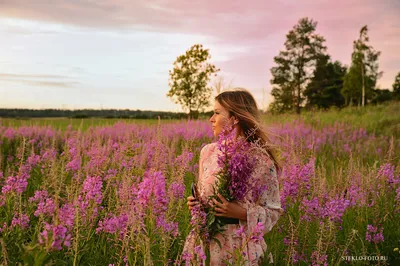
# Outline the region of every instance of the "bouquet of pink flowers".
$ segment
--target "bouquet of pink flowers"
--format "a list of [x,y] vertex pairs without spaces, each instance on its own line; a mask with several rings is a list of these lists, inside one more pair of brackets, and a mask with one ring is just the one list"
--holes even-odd
[[[199,197],[197,189],[194,183],[192,185],[192,195],[201,202],[191,209],[191,225],[193,228],[190,233],[195,236],[194,245],[196,245],[195,254],[185,254],[183,260],[193,260],[197,261],[201,264],[204,258],[209,258],[209,245],[211,240],[214,240],[222,249],[220,241],[215,237],[216,234],[224,231],[224,227],[231,218],[226,217],[216,216],[215,207],[210,203],[214,199],[218,200],[218,194],[222,195],[228,201],[242,201],[248,193],[258,191],[257,184],[250,179],[252,173],[256,162],[256,158],[250,154],[250,144],[245,137],[236,137],[236,130],[231,128],[226,128],[220,135],[218,142],[218,150],[219,148],[218,161],[219,170],[216,174],[216,180],[213,186],[213,194],[207,200],[203,200]],[[197,241],[202,238],[203,246]]]
[[[236,137],[236,130],[227,128],[223,131],[218,140],[218,148],[220,152],[218,158],[218,164],[220,168],[216,175],[216,181],[213,187],[214,194],[208,198],[211,200],[214,198],[218,200],[217,194],[221,195],[228,201],[240,201],[244,199],[247,193],[251,191],[254,185],[250,179],[256,161],[254,156],[250,156],[250,144],[245,137]],[[218,233],[223,231],[223,227],[230,218],[215,216],[214,208],[207,208],[207,227],[208,235],[211,239]]]

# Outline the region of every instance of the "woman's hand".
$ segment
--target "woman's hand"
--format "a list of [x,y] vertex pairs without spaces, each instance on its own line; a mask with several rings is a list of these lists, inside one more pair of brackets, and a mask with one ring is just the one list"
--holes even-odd
[[231,218],[236,218],[242,220],[247,220],[247,210],[239,205],[239,204],[233,201],[234,202],[228,202],[222,195],[218,194],[217,196],[222,201],[220,202],[213,198],[213,202],[215,207],[215,212],[216,210],[215,216],[221,216]]
[[187,196],[187,205],[188,205],[190,212],[191,210],[194,206],[199,204],[199,203],[193,196],[189,196],[188,198]]

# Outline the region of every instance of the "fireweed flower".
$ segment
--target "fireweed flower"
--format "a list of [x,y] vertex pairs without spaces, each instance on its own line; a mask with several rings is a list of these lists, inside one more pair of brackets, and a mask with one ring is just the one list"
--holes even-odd
[[204,251],[201,245],[199,245],[195,247],[194,250],[195,254],[202,260],[205,260],[206,258],[205,252]]
[[366,201],[366,193],[361,189],[360,185],[356,184],[352,184],[347,190],[349,201],[350,199],[350,203],[349,206],[351,207],[356,206],[361,207],[365,205]]
[[[206,260],[206,256],[203,245],[202,246],[201,244],[194,247],[193,253],[190,253],[186,251],[182,253],[182,255],[181,260],[185,262],[185,266],[196,265],[203,266],[205,265],[204,262]],[[176,261],[178,262],[174,265],[181,265],[181,261]]]
[[164,214],[163,214],[156,216],[156,226],[161,229],[165,232],[167,233],[171,233],[174,237],[177,237],[179,234],[178,222],[167,222]]
[[94,174],[98,173],[98,170],[102,168],[102,167],[108,159],[106,155],[107,153],[107,147],[103,147],[98,145],[99,144],[96,144],[91,147],[89,151],[86,152],[86,155],[91,159],[86,163],[85,168],[85,170],[89,173]]
[[383,179],[388,183],[391,188],[396,188],[399,183],[400,185],[400,176],[396,176],[395,173],[395,166],[390,164],[391,163],[382,164],[378,172],[378,178],[382,178]]
[[47,198],[43,200],[42,200],[38,203],[38,207],[34,214],[37,217],[41,215],[47,215],[45,214],[52,215],[55,211],[56,207],[53,199],[51,198]]
[[[216,175],[216,183],[213,185],[214,195],[210,196],[209,200],[215,197],[218,201],[217,194],[220,194],[229,201],[236,200],[243,200],[246,195],[255,186],[250,179],[253,170],[256,163],[256,159],[254,156],[250,156],[250,143],[244,138],[240,136],[236,138],[236,129],[232,127],[226,127],[221,133],[217,145],[219,151],[218,156],[218,162],[219,170]],[[219,232],[223,232],[224,219],[214,215],[214,208],[209,208],[207,205],[207,229],[211,238],[212,238]]]
[[251,239],[251,241],[261,241],[263,239],[264,233],[264,227],[263,223],[259,222],[253,229]]
[[156,215],[165,212],[167,209],[168,201],[168,197],[166,197],[166,181],[164,176],[161,171],[156,171],[158,172],[151,173],[148,171],[144,173],[143,181],[139,184],[138,188],[136,201],[145,208],[151,205]]
[[39,155],[32,154],[32,155],[27,158],[27,162],[31,168],[35,167],[40,162],[41,158]]
[[249,156],[250,143],[246,141],[246,139],[242,137],[235,138],[237,130],[233,129],[225,128],[219,136],[218,145],[218,149],[220,152],[218,155],[218,166],[220,167],[220,171],[216,174],[218,191],[228,200],[242,200],[246,194],[250,187],[249,183],[250,175],[255,164],[255,160]]
[[292,240],[291,237],[286,237],[283,239],[284,245],[289,246],[292,244],[295,246],[297,246],[299,241],[298,242],[298,238],[296,238]]
[[81,167],[81,159],[79,156],[74,158],[69,162],[67,163],[66,167],[66,171],[77,172]]
[[315,171],[315,158],[311,158],[309,162],[305,165],[295,164],[287,167],[282,175],[283,187],[281,195],[282,208],[286,210],[286,202],[291,198],[295,199],[303,195],[310,190],[311,185],[310,184],[310,178],[314,177]]
[[188,168],[191,161],[192,161],[194,154],[192,152],[184,151],[183,150],[182,154],[175,158],[175,162],[174,162],[177,167],[186,168]]
[[29,226],[29,220],[30,222],[29,216],[28,216],[25,214],[17,214],[19,213],[15,214],[12,220],[11,224],[11,228],[17,227],[17,226],[22,228],[22,229],[30,227]]
[[122,238],[126,231],[128,223],[129,218],[128,215],[123,213],[119,216],[112,215],[110,218],[107,218],[101,221],[99,221],[98,226],[96,230],[96,233],[100,233],[101,231],[112,234],[119,233],[121,238]]
[[299,218],[302,220],[308,221],[312,221],[314,219],[319,217],[321,212],[321,208],[319,202],[319,198],[317,197],[312,198],[314,199],[308,200],[307,198],[303,198],[303,199],[300,206],[300,210],[304,211],[304,215],[303,215]]
[[314,251],[311,256],[312,264],[312,266],[322,265],[327,266],[328,266],[327,259],[327,255],[320,255],[318,251]]
[[[152,172],[146,171],[143,178],[143,181],[139,184],[137,188],[132,191],[136,193],[135,206],[138,208],[137,215],[140,219],[139,222],[143,222],[143,218],[145,217],[146,210],[150,208],[156,217],[156,227],[163,232],[172,234],[174,236],[179,236],[178,223],[176,222],[171,222],[167,221],[166,213],[168,209],[169,199],[171,198],[167,197],[166,184],[166,179],[164,175],[161,171]],[[181,197],[182,191],[182,187],[177,184],[178,191],[176,191],[176,196]]]
[[48,197],[48,193],[47,190],[36,190],[33,197],[30,197],[29,200],[30,202],[34,202],[42,200]]
[[383,229],[384,228],[380,228],[378,233],[378,227],[374,227],[373,225],[368,224],[367,227],[366,235],[366,239],[368,242],[372,242],[377,244],[381,242],[384,242]]
[[[81,169],[81,157],[79,153],[78,154],[78,149],[77,147],[79,143],[79,140],[75,137],[71,137],[66,140],[68,149],[67,147],[66,155],[70,161],[67,163],[66,167],[66,171],[75,172],[76,172]],[[64,155],[64,154],[65,153],[61,154]]]
[[185,261],[185,266],[188,266],[192,265],[190,263],[193,258],[193,254],[186,252],[185,251],[182,255],[182,261]]
[[245,226],[241,225],[239,229],[235,230],[235,234],[239,237],[242,237],[246,235],[246,233]]
[[73,227],[74,223],[75,213],[75,209],[73,205],[74,204],[66,203],[68,204],[64,204],[60,209],[59,207],[58,215],[60,223],[70,229]]
[[49,197],[47,190],[36,190],[34,196],[29,198],[29,202],[38,202],[37,210],[33,214],[37,217],[41,215],[47,215],[45,214],[53,215],[54,212],[56,208],[55,204],[53,199]]
[[119,170],[113,169],[108,169],[107,172],[107,174],[104,178],[104,180],[108,180],[108,179],[117,175],[118,171]]
[[343,222],[342,221],[342,217],[345,211],[349,206],[350,205],[350,201],[342,198],[337,197],[333,199],[332,199],[325,204],[322,215],[323,217],[327,217],[332,221],[339,223]]
[[174,197],[174,198],[178,199],[182,199],[184,196],[185,188],[184,184],[178,182],[174,182],[170,184],[169,191]]
[[344,213],[350,205],[350,200],[344,199],[338,196],[331,199],[329,199],[327,195],[324,195],[319,197],[315,197],[309,201],[305,196],[301,202],[300,209],[303,213],[300,219],[302,220],[309,221],[328,218],[331,221],[341,224]]
[[240,246],[233,245],[234,249],[234,253],[239,254],[241,254],[241,256],[246,256],[246,251],[245,253],[247,243],[252,242],[258,243],[259,241],[263,240],[264,236],[264,227],[263,223],[259,222],[258,222],[254,228],[252,230],[250,234],[247,233],[246,226],[240,226],[240,228],[236,230],[235,231],[236,236],[240,237],[245,240]]
[[[81,193],[78,197],[78,205],[80,208],[80,212],[83,217],[92,220],[98,215],[98,207],[102,202],[103,196],[101,191],[103,184],[101,177],[96,176],[94,177],[87,177],[83,184]],[[86,217],[88,213],[88,207],[91,206],[91,217]]]
[[201,204],[200,204],[193,206],[191,210],[191,218],[190,223],[192,227],[192,231],[196,231],[203,241],[208,242],[210,239],[209,231],[207,227],[207,214]]
[[44,229],[39,235],[39,243],[44,245],[46,246],[48,250],[62,250],[62,246],[68,247],[70,246],[71,234],[67,234],[67,228],[61,225],[51,225],[47,223],[44,223]]
[[28,180],[30,176],[29,174],[24,171],[22,173],[15,176],[9,176],[6,181],[5,185],[2,188],[2,192],[3,194],[7,194],[12,192],[16,192],[18,194],[22,194],[26,189],[28,185]]
[[57,152],[55,148],[48,148],[48,149],[43,151],[41,156],[42,164],[45,163],[51,162],[52,160],[56,160],[57,156]]
[[[213,187],[215,194],[208,199],[217,198],[216,194],[220,194],[229,201],[236,200],[242,200],[251,189],[252,185],[250,182],[250,175],[256,162],[254,157],[249,156],[250,145],[245,138],[241,137],[236,138],[236,129],[227,127],[222,132],[219,137],[218,143],[218,150],[220,151],[218,155],[218,165],[220,170],[216,175],[217,180]],[[222,227],[224,225],[223,218],[221,218],[214,216],[214,210],[208,206],[206,206],[207,218],[207,230],[211,239],[216,233],[224,231]]]

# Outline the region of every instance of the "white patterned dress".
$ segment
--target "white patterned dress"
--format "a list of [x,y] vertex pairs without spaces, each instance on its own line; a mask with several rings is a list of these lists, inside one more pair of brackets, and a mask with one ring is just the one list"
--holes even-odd
[[[247,210],[247,221],[239,220],[239,224],[228,224],[224,226],[225,231],[216,235],[223,248],[221,249],[215,240],[210,242],[210,265],[214,266],[221,265],[225,265],[223,259],[233,262],[229,253],[233,251],[236,247],[241,247],[246,245],[243,251],[245,255],[246,265],[259,265],[260,260],[267,252],[267,245],[264,239],[260,241],[250,241],[246,244],[245,239],[235,233],[241,226],[245,226],[245,232],[250,234],[259,221],[264,225],[264,234],[268,233],[277,222],[279,218],[283,213],[281,205],[277,175],[273,162],[266,153],[260,152],[258,148],[254,146],[254,152],[251,153],[256,155],[257,163],[251,177],[257,179],[263,184],[267,185],[267,189],[263,191],[257,202],[253,202],[249,195],[243,200],[238,203]],[[215,181],[215,175],[218,171],[218,165],[217,161],[219,150],[216,142],[207,145],[203,147],[200,154],[198,188],[199,186],[200,197],[205,201],[212,193],[212,186]],[[194,234],[189,234],[185,242],[183,252],[194,253]],[[272,254],[268,251],[269,262],[273,262]]]

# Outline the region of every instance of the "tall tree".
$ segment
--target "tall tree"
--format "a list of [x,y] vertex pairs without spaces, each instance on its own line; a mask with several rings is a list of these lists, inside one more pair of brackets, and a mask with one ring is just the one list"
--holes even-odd
[[354,103],[364,106],[366,104],[366,100],[370,99],[374,96],[373,90],[375,87],[377,79],[382,75],[382,72],[378,72],[379,65],[378,60],[380,53],[379,51],[375,51],[372,46],[368,45],[369,40],[368,33],[368,28],[366,24],[365,26],[361,28],[359,38],[353,42],[352,62],[349,70],[344,80],[344,84],[342,92],[343,95],[346,99],[346,104],[352,105]]
[[322,55],[317,61],[316,67],[314,71],[313,76],[304,93],[307,100],[306,107],[310,107],[314,106],[325,109],[334,106],[340,107],[344,105],[345,101],[344,97],[340,94],[343,86],[343,79],[346,73],[347,68],[338,61],[331,63],[329,55]]
[[304,99],[303,92],[312,75],[317,60],[326,50],[326,46],[324,46],[325,38],[315,33],[317,22],[306,17],[301,19],[286,36],[285,46],[285,50],[280,52],[278,56],[273,58],[277,66],[271,68],[272,77],[271,84],[275,85],[271,92],[274,99],[273,107],[280,111],[284,111],[295,108],[296,112],[300,114],[300,109]]
[[400,100],[400,71],[397,75],[393,84],[393,95],[394,99]]
[[204,108],[209,106],[209,100],[212,93],[212,88],[208,84],[211,76],[219,71],[214,65],[209,63],[208,61],[211,57],[208,49],[204,49],[201,44],[195,44],[184,54],[177,57],[176,62],[175,60],[173,70],[169,70],[170,78],[169,83],[170,89],[167,96],[173,99],[177,103],[181,104],[184,110],[189,110],[189,117],[197,117],[199,110],[204,111]]

